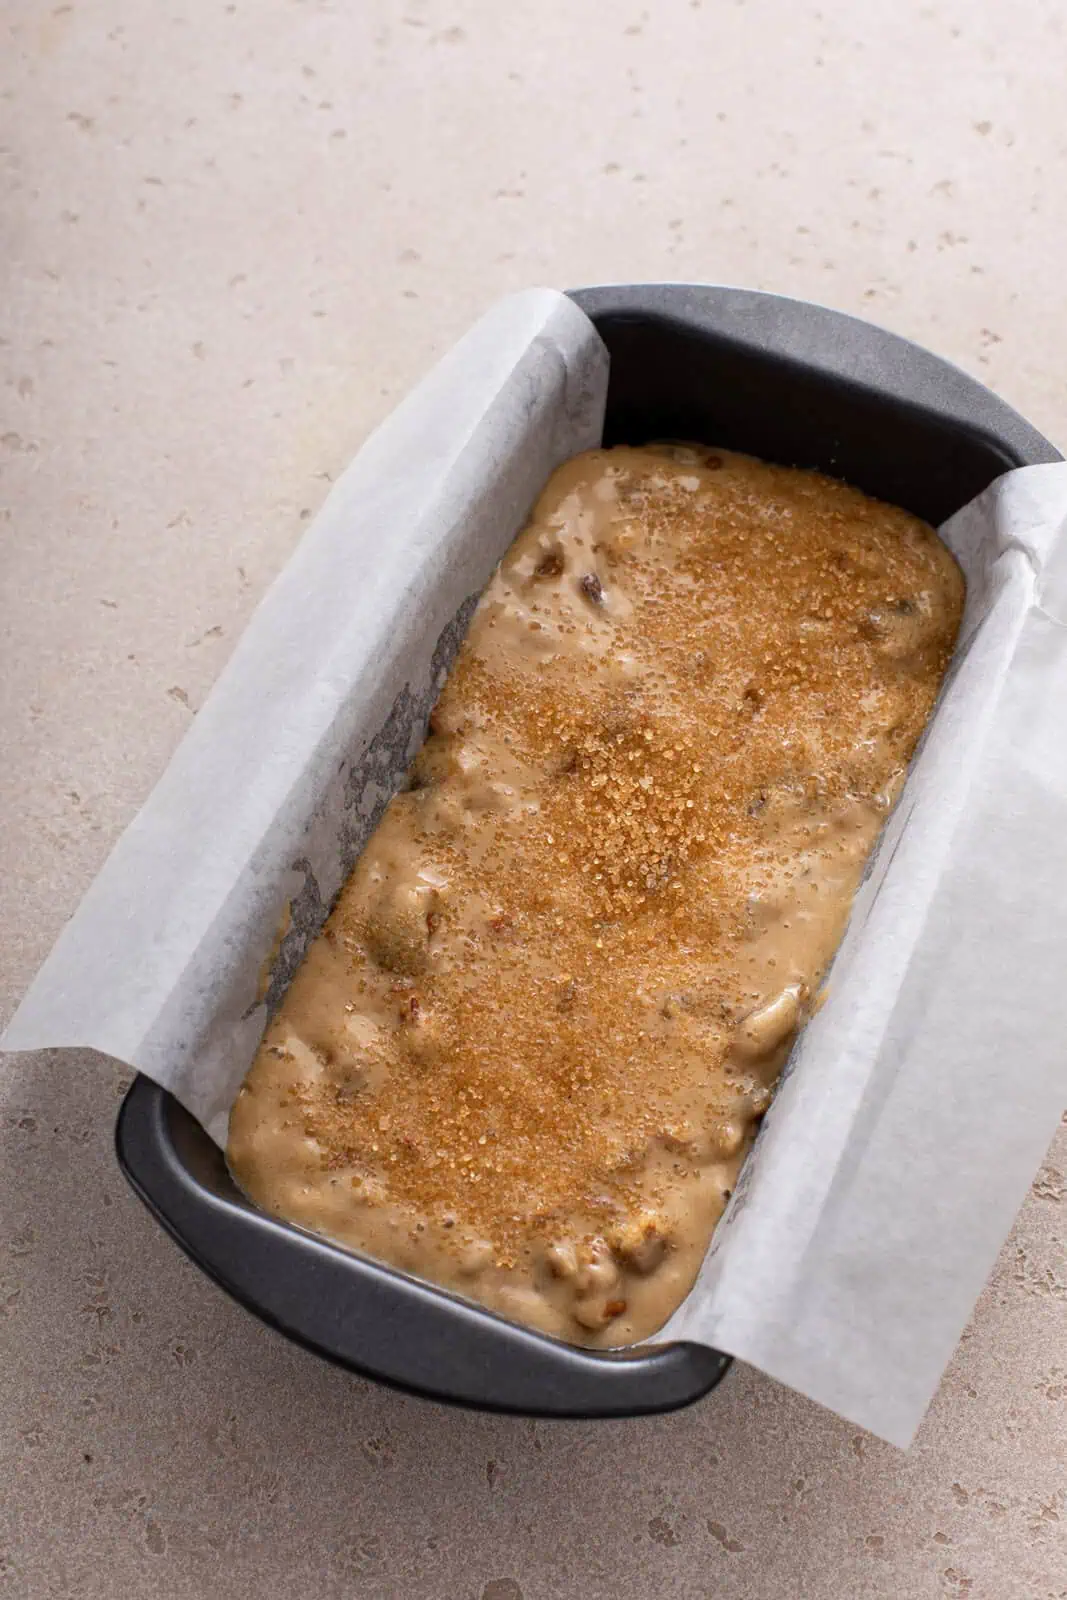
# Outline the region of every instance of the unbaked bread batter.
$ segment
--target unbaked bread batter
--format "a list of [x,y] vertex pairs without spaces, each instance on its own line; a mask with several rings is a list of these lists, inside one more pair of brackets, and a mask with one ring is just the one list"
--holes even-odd
[[656,1330],[689,1290],[789,1050],[842,933],[857,882],[932,706],[957,633],[964,585],[952,557],[925,523],[828,478],[703,448],[670,445],[588,452],[560,468],[486,589],[404,790],[394,798],[271,1024],[231,1115],[228,1157],[239,1184],[263,1208],[565,1339],[594,1346],[626,1345]]

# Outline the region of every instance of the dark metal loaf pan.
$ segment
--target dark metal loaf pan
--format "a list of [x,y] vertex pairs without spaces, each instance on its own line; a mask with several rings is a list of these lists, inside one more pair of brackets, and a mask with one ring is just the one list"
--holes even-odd
[[[1051,445],[997,397],[953,366],[885,330],[811,304],[744,290],[670,284],[594,287],[572,295],[593,320],[612,356],[605,444],[669,437],[705,441],[789,464],[821,469],[938,524],[1010,468],[1061,459]],[[206,1273],[261,1319],[308,1348],[360,1373],[436,1398],[496,1410],[560,1416],[623,1416],[677,1408],[708,1392],[725,1373],[729,1358],[701,1346],[678,1342],[612,1354],[579,1350],[509,1323],[482,1309],[258,1212],[235,1189],[218,1150],[168,1093],[138,1076],[123,1103],[116,1130],[118,1161],[134,1189],[175,1240]]]

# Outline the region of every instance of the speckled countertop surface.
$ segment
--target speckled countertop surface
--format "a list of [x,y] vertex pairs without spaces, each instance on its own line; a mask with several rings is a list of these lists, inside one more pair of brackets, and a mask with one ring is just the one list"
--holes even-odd
[[[649,278],[707,278],[779,289],[869,315],[947,354],[999,390],[1062,446],[1067,443],[1064,172],[1067,21],[1059,0],[822,1],[820,10],[769,0],[550,0],[522,9],[485,0],[162,0],[22,0],[0,12],[0,272],[0,533],[3,575],[1,1005],[7,1014],[188,724],[264,587],[366,431],[494,296],[516,286]],[[1064,1600],[1067,1585],[1067,1129],[1051,1151],[914,1449],[899,1455],[746,1369],[688,1413],[630,1424],[549,1424],[451,1412],[374,1388],[289,1347],[230,1303],[184,1262],[123,1186],[110,1151],[122,1076],[88,1057],[76,1072],[40,1057],[7,1062],[2,1083],[3,1159],[0,1198],[0,1595],[177,1600],[295,1595],[410,1600],[794,1600],[968,1596],[973,1600]]]

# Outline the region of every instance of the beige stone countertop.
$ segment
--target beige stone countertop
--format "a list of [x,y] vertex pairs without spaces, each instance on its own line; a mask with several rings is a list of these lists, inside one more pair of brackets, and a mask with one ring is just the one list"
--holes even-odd
[[[1067,318],[1064,311],[1067,15],[1060,0],[814,0],[544,0],[522,8],[497,0],[12,0],[0,9],[0,537],[2,547],[0,1009],[6,1017],[185,730],[263,590],[368,429],[495,296],[522,285],[701,278],[779,290],[866,315],[933,347],[993,386],[1061,446],[1067,444]],[[0,1597],[371,1600],[1065,1600],[1067,1584],[1067,1128],[1051,1151],[912,1451],[901,1455],[740,1365],[713,1396],[680,1415],[613,1424],[548,1423],[463,1413],[391,1393],[306,1356],[248,1316],[188,1265],[125,1187],[111,1150],[123,1076],[89,1059],[75,1072],[45,1056],[6,1060],[0,1095]]]

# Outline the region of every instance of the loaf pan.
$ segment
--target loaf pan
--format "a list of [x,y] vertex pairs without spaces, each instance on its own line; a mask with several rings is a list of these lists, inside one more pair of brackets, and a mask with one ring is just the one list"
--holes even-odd
[[[593,320],[610,353],[605,445],[673,438],[705,442],[794,466],[819,469],[938,525],[1011,468],[1060,460],[1059,453],[1022,418],[974,379],[910,342],[862,321],[801,301],[746,290],[697,285],[592,286],[570,296]],[[472,1407],[542,1416],[607,1417],[659,1412],[689,1404],[717,1385],[730,1358],[697,1343],[655,1343],[616,1353],[579,1349],[511,1323],[471,1303],[259,1212],[239,1194],[214,1143],[168,1093],[140,1075],[126,1095],[115,1130],[119,1164],[136,1192],[191,1259],[248,1310],[304,1347],[359,1373],[412,1392]]]

